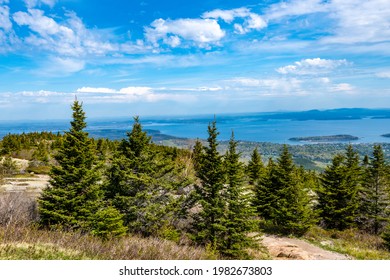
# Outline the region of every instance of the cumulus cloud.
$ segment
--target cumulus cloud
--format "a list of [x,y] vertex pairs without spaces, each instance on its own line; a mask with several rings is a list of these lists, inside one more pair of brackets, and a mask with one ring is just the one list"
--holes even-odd
[[181,39],[191,41],[197,45],[202,46],[207,46],[210,44],[215,44],[225,36],[225,32],[220,27],[216,20],[208,19],[183,19],[171,20],[158,19],[153,21],[150,26],[145,28],[145,36],[148,41],[156,45],[162,40],[166,44],[172,47],[178,47],[181,43]]
[[81,56],[89,54],[100,55],[114,50],[116,48],[109,43],[105,42],[98,32],[87,29],[81,20],[76,14],[71,12],[66,14],[67,18],[64,22],[59,23],[52,18],[45,15],[43,10],[35,9],[28,9],[28,12],[22,12],[20,11],[13,14],[13,20],[20,26],[27,26],[31,31],[30,35],[24,39],[25,43],[52,52],[68,56]]
[[243,24],[235,23],[234,28],[236,33],[243,34],[247,33],[253,30],[259,30],[266,27],[267,25],[266,21],[259,15],[250,11],[248,8],[237,8],[239,9],[225,10],[218,9],[211,11],[207,12],[202,15],[203,18],[221,19],[227,23],[231,23],[237,18],[243,18]]
[[305,75],[309,75],[329,72],[341,66],[344,66],[349,64],[347,60],[344,59],[340,60],[333,60],[317,58],[312,59],[305,59],[298,61],[293,64],[278,68],[276,71],[281,74],[290,74]]

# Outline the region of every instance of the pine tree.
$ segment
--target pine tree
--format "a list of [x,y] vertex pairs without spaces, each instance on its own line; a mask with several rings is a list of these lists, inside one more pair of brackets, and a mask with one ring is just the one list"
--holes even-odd
[[117,209],[124,215],[125,224],[131,232],[139,233],[146,236],[157,234],[160,229],[168,223],[173,214],[175,206],[174,192],[178,187],[179,182],[176,182],[172,174],[174,166],[167,157],[157,151],[151,143],[151,139],[142,128],[138,117],[135,116],[132,131],[127,134],[128,138],[122,141],[118,151],[115,155],[111,165],[107,172],[107,182],[104,188],[105,192],[105,196],[112,204]]
[[202,164],[197,172],[197,176],[200,180],[200,184],[195,186],[195,193],[197,201],[201,208],[199,212],[195,214],[192,228],[194,232],[193,236],[196,242],[202,244],[206,244],[217,250],[220,246],[223,234],[225,230],[223,219],[226,207],[223,197],[224,183],[224,179],[222,159],[217,150],[218,144],[217,139],[218,133],[216,126],[216,121],[214,120],[208,127],[208,146],[204,147],[204,153],[201,160]]
[[98,184],[100,177],[93,144],[87,133],[83,130],[86,128],[85,115],[80,102],[76,101],[72,104],[73,117],[70,130],[66,132],[63,138],[63,144],[54,158],[58,161],[58,166],[53,166],[51,173],[50,187],[46,188],[39,199],[40,224],[44,226],[53,226],[57,225],[72,229],[83,228],[88,228],[91,218],[102,205],[102,193]]
[[369,161],[368,165],[365,170],[364,180],[361,193],[360,193],[362,201],[360,212],[363,220],[363,225],[367,231],[377,234],[383,231],[383,229],[389,220],[389,216],[388,209],[390,205],[389,192],[389,180],[387,171],[388,167],[385,161],[383,150],[380,145],[374,145],[374,148],[372,157]]
[[256,147],[253,152],[250,160],[248,163],[247,169],[247,173],[249,178],[249,182],[252,186],[253,185],[259,180],[260,180],[263,174],[264,170],[264,166],[260,155],[258,151],[257,147]]
[[251,205],[252,197],[252,193],[248,188],[244,186],[244,166],[239,160],[240,155],[236,150],[237,143],[234,139],[234,134],[232,133],[227,153],[226,153],[224,162],[226,175],[226,183],[227,187],[226,194],[226,205],[225,220],[224,224],[225,230],[223,241],[220,252],[229,258],[238,259],[250,258],[246,250],[246,249],[255,247],[256,243],[255,238],[248,235],[250,233],[254,231],[256,224],[254,219],[255,215],[255,208]]

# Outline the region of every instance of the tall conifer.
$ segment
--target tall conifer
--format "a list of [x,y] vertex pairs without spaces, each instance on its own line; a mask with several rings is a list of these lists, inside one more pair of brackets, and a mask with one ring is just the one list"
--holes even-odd
[[197,172],[197,176],[200,180],[200,184],[195,186],[195,191],[200,210],[194,217],[193,228],[194,232],[193,237],[198,243],[207,244],[216,250],[220,247],[223,234],[225,230],[223,220],[226,207],[223,196],[224,182],[224,175],[223,171],[222,158],[217,150],[218,144],[217,139],[218,133],[215,119],[208,127],[208,146],[204,147],[204,151],[199,169]]
[[138,117],[135,117],[131,132],[127,133],[127,138],[122,141],[118,151],[115,156],[110,167],[107,172],[107,182],[104,188],[106,197],[112,204],[117,209],[125,216],[125,225],[129,227],[129,231],[142,234],[146,236],[158,234],[159,230],[169,221],[174,203],[174,196],[173,189],[176,183],[171,174],[173,167],[172,163],[154,148],[151,139],[143,129]]
[[264,172],[264,166],[260,155],[257,147],[253,150],[250,161],[248,162],[247,169],[247,173],[249,178],[249,182],[252,186],[253,185],[261,178]]
[[275,194],[275,199],[273,202],[271,216],[273,223],[279,227],[281,232],[287,234],[293,234],[300,235],[304,233],[312,226],[314,221],[313,212],[311,208],[310,198],[308,194],[308,190],[304,189],[297,170],[293,162],[292,157],[286,145],[285,144],[280,155],[276,166],[272,184],[272,190]]
[[86,129],[85,114],[82,108],[82,104],[76,100],[72,105],[73,117],[70,130],[63,135],[63,143],[55,157],[59,165],[52,167],[51,174],[50,187],[46,188],[39,199],[39,208],[41,224],[45,226],[61,225],[67,228],[83,228],[88,227],[89,221],[93,215],[101,206],[102,198],[102,193],[98,184],[100,177],[93,144],[87,133],[83,130]]
[[224,162],[226,175],[226,200],[227,208],[225,214],[225,221],[224,225],[225,229],[221,251],[226,256],[236,259],[242,259],[250,257],[245,249],[256,246],[256,242],[254,238],[248,234],[255,230],[255,209],[252,205],[252,193],[244,184],[244,166],[239,160],[240,156],[236,149],[237,143],[234,138],[234,134],[232,133],[227,153],[226,153]]
[[389,214],[388,209],[390,205],[389,192],[389,179],[387,171],[388,167],[385,161],[383,150],[380,145],[374,145],[374,148],[372,156],[369,160],[368,165],[365,170],[365,172],[361,195],[362,202],[360,211],[363,221],[363,225],[366,230],[376,234],[380,233],[389,220]]

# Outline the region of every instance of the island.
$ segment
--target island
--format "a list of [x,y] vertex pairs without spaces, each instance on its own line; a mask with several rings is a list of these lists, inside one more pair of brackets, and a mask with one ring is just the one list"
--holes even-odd
[[297,137],[289,138],[290,141],[305,142],[339,142],[354,141],[359,139],[358,137],[350,135],[332,135],[328,136],[317,136],[301,137]]
[[390,133],[385,134],[381,135],[383,137],[385,137],[390,138]]

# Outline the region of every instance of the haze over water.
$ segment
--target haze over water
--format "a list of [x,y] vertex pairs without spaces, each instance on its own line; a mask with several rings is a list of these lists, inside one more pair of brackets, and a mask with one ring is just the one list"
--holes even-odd
[[[301,144],[307,142],[296,142],[288,140],[293,137],[325,136],[345,134],[359,137],[359,139],[350,143],[389,143],[390,139],[380,135],[390,133],[390,118],[375,118],[354,116],[353,119],[332,119],[316,120],[300,120],[288,119],[288,115],[279,114],[274,118],[268,114],[246,114],[216,115],[217,127],[220,133],[219,140],[228,140],[233,130],[236,140],[293,144]],[[146,130],[157,130],[163,134],[184,138],[201,139],[207,139],[207,126],[215,117],[211,115],[205,116],[179,117],[140,117],[141,123]],[[87,119],[88,124],[87,131],[94,137],[102,137],[114,139],[120,139],[126,137],[126,133],[132,129],[132,117],[127,118],[104,119],[100,120]],[[24,122],[20,121],[0,122],[0,138],[9,133],[17,133],[39,131],[63,132],[69,129],[69,120],[60,120],[56,121],[36,121]],[[298,116],[302,117],[301,111]]]

